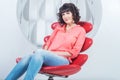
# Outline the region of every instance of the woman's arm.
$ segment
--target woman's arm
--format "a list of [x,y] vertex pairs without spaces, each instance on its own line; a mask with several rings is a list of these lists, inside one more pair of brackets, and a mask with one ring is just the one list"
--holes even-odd
[[80,52],[83,46],[85,39],[85,37],[86,33],[84,28],[82,28],[81,27],[80,32],[77,39],[75,44],[72,49],[69,50],[68,48],[67,53],[68,51],[71,55],[72,60],[73,58],[77,57],[77,56]]
[[56,54],[61,56],[70,57],[72,55],[68,52],[64,52],[56,51],[50,51]]

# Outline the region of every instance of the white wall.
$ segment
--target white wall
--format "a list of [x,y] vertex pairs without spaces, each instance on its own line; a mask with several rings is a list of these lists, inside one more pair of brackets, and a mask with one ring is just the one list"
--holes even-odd
[[[83,80],[120,80],[120,76],[119,78],[120,72],[119,70],[120,66],[120,57],[119,59],[120,53],[119,49],[120,47],[120,36],[118,36],[120,28],[120,23],[119,25],[120,19],[120,0],[102,0],[103,10],[103,14],[101,26],[97,34],[94,38],[94,43],[92,47],[85,53],[88,53],[89,55],[89,59],[80,72],[76,74],[71,76],[67,79],[65,80],[78,80],[76,79],[80,80],[80,78]],[[31,52],[36,49],[36,47],[29,43],[23,35],[18,25],[16,15],[16,6],[17,0],[0,0],[0,80],[5,78],[5,77],[13,67],[16,63],[15,62],[15,58],[19,56],[23,56]],[[36,79],[40,79],[40,76],[42,75],[37,75]],[[56,80],[60,79],[61,80],[63,78],[59,78]],[[43,76],[42,77],[44,80]]]
[[19,27],[17,22],[16,11],[16,6],[17,0],[0,0],[0,80],[3,79],[4,79],[4,78],[16,63],[15,62],[16,57],[21,56],[27,53],[29,53],[36,48],[27,42],[27,41],[24,37]]
[[120,0],[102,0],[103,9],[103,13],[102,22],[99,30],[97,34],[94,38],[94,43],[92,47],[88,52],[89,54],[90,52],[90,57],[88,61],[84,67],[83,67],[84,69],[78,75],[79,77],[85,78],[85,80],[90,80],[88,79],[95,80],[120,80],[119,74],[120,76],[120,69],[119,71],[120,65],[120,57],[119,59],[120,53],[120,35],[119,37],[120,31],[119,33],[120,27],[120,23],[119,25],[120,19],[120,5]]

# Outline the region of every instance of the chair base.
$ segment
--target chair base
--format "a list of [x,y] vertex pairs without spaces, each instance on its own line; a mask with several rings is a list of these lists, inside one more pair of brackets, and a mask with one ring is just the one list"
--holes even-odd
[[54,80],[53,77],[54,76],[49,76],[48,80]]
[[49,77],[48,80],[54,80],[53,76],[54,77],[59,77],[68,78],[68,76],[61,76],[57,75],[45,74],[45,75]]

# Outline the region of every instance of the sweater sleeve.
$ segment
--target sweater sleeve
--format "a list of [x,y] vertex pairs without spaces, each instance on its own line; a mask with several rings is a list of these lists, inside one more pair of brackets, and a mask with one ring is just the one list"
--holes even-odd
[[73,56],[69,57],[72,59],[76,57],[78,57],[76,56],[80,53],[80,49],[81,50],[85,40],[85,37],[86,33],[84,29],[82,28],[81,27],[81,32],[79,34],[75,44],[71,50],[68,50],[68,52]]
[[50,37],[46,43],[45,42],[45,46],[48,46],[49,47],[53,40],[59,29],[60,28],[55,28],[50,36]]

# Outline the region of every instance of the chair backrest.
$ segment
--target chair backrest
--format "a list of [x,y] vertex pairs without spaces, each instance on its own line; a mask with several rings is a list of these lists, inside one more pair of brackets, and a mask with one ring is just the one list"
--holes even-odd
[[[78,25],[82,26],[85,30],[86,32],[87,33],[91,31],[93,27],[91,23],[83,21],[79,21],[81,22],[78,22]],[[82,52],[86,50],[92,45],[93,41],[91,38],[86,37],[85,41],[82,48],[80,52]],[[54,30],[56,27],[57,25],[57,27],[61,27],[61,24],[58,22],[56,22],[52,24],[51,28]],[[44,42],[46,42],[49,38],[50,36],[49,35],[44,38]]]

